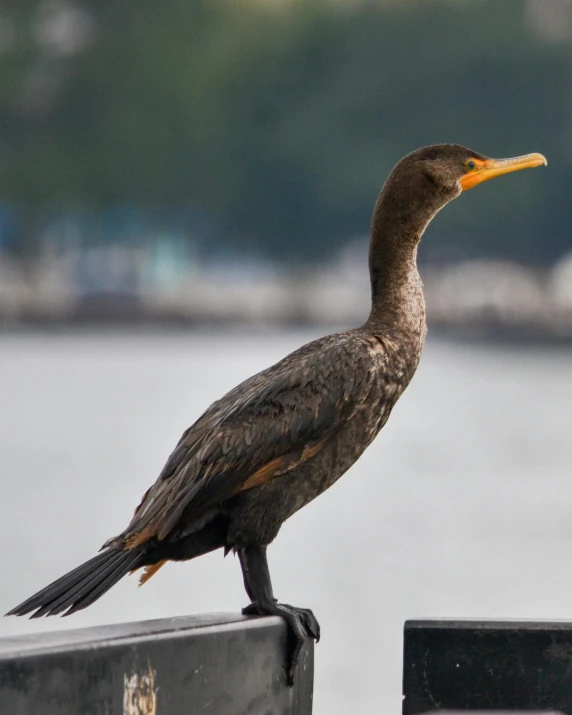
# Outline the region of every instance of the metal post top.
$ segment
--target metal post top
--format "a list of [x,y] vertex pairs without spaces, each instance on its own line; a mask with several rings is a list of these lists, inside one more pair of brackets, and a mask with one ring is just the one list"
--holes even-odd
[[234,613],[211,613],[108,625],[8,637],[0,639],[0,661],[21,657],[80,649],[107,645],[124,641],[140,641],[150,638],[156,639],[164,635],[171,638],[177,635],[201,630],[201,635],[207,635],[213,631],[221,632],[237,629],[256,629],[272,626],[278,629],[286,629],[283,620],[277,617],[263,617],[253,618]]
[[166,715],[185,715],[190,712],[211,715],[287,713],[294,715],[311,715],[313,688],[313,642],[310,638],[302,649],[293,687],[289,687],[287,676],[289,642],[286,622],[280,617],[247,617],[237,614],[206,614],[21,636],[0,640],[0,712],[12,715],[68,715],[72,713],[162,713]]
[[427,619],[406,621],[404,629],[403,715],[419,715],[440,711],[452,715],[460,715],[464,712],[485,714],[512,713],[572,715],[572,621],[490,620]]
[[486,631],[497,630],[517,630],[521,631],[532,630],[568,631],[572,630],[572,621],[558,621],[527,619],[506,619],[490,620],[477,618],[473,619],[439,618],[429,618],[425,619],[408,619],[404,625],[404,630],[429,629]]

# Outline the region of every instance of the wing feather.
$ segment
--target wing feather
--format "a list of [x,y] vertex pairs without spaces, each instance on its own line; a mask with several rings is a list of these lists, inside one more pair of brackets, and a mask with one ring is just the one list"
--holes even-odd
[[145,495],[126,531],[107,545],[122,543],[124,548],[134,548],[153,538],[164,539],[184,521],[199,520],[207,513],[241,491],[262,486],[316,455],[355,413],[371,390],[371,375],[378,363],[368,341],[344,340],[342,334],[325,338],[305,346],[270,368],[245,381],[208,409],[199,420],[186,431],[170,456],[158,479]]

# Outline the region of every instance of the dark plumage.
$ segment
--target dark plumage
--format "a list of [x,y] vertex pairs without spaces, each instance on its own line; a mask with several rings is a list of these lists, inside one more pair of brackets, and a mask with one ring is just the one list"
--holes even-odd
[[459,145],[435,145],[410,153],[395,166],[378,198],[371,225],[370,272],[372,292],[372,311],[363,326],[311,342],[244,382],[215,403],[183,435],[154,485],[148,490],[125,531],[104,544],[102,553],[36,594],[9,613],[19,615],[34,613],[33,617],[76,611],[90,605],[129,571],[145,566],[144,582],[167,560],[187,560],[219,548],[238,551],[250,604],[245,613],[283,615],[295,636],[290,675],[305,637],[319,638],[319,626],[311,611],[275,602],[266,560],[266,549],[286,519],[333,484],[359,457],[382,428],[417,368],[426,334],[425,311],[422,287],[416,265],[417,246],[424,230],[437,211],[467,188],[492,176],[545,162],[539,154],[496,162]]

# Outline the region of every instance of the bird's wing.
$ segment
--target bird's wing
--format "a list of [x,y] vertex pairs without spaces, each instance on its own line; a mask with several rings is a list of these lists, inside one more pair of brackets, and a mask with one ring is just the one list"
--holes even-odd
[[242,491],[266,484],[317,454],[352,416],[374,388],[376,367],[379,363],[379,343],[371,339],[357,338],[354,333],[353,339],[321,340],[302,348],[275,365],[247,380],[211,406],[203,416],[184,433],[155,484],[146,493],[127,530],[119,537],[126,548],[133,548],[153,539],[164,539],[178,526],[182,516],[185,522],[198,520],[210,509]]

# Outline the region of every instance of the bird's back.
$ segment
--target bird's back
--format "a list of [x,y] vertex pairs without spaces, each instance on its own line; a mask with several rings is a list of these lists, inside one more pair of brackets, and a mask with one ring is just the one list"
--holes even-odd
[[[270,543],[285,520],[328,488],[352,466],[371,443],[388,419],[392,409],[414,374],[422,350],[424,334],[410,338],[413,344],[406,350],[396,336],[373,335],[363,328],[324,337],[299,349],[256,377],[272,383],[291,380],[293,375],[303,376],[291,390],[276,392],[271,403],[275,409],[266,413],[269,420],[280,420],[281,408],[287,404],[300,421],[304,412],[313,412],[322,422],[320,435],[306,441],[302,446],[288,452],[273,466],[274,474],[264,474],[253,487],[232,496],[226,506],[230,520],[228,539],[233,546],[256,542]],[[290,416],[281,427],[282,439],[287,440],[287,430],[295,430],[296,420]],[[267,426],[268,433],[276,436],[272,426]]]

